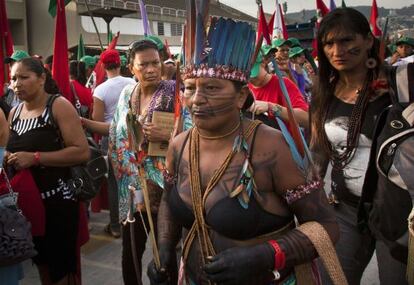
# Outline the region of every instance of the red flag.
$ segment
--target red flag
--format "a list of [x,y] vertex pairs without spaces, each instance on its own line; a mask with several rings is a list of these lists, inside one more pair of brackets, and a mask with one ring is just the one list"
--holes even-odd
[[267,44],[269,45],[271,44],[271,40],[268,28],[268,24],[267,24],[263,9],[263,8],[260,4],[259,11],[259,17],[258,30],[256,44],[258,41],[262,34],[264,38],[265,39]]
[[318,50],[317,49],[317,41],[316,37],[317,31],[319,27],[320,22],[321,22],[323,17],[330,12],[330,11],[326,5],[324,4],[323,0],[316,0],[316,13],[317,13],[316,17],[317,17],[315,36],[312,43],[312,49],[313,47],[312,56],[316,58]]
[[2,62],[0,64],[0,84],[1,96],[3,96],[3,87],[5,83],[9,81],[8,76],[9,73],[8,66],[3,63],[3,58],[12,56],[13,50],[13,42],[12,37],[9,26],[8,21],[6,10],[5,0],[0,0],[0,58]]
[[268,25],[268,29],[270,37],[271,39],[273,36],[273,28],[275,17],[276,10],[272,15],[269,21],[267,27]]
[[379,37],[382,36],[382,32],[377,21],[378,19],[378,9],[377,5],[376,0],[373,0],[372,5],[370,19],[370,24],[371,30],[373,34],[375,37]]
[[[91,88],[94,89],[100,84],[104,82],[105,78],[105,73],[106,75],[101,59],[99,59],[94,69],[95,79],[94,84],[95,85]],[[114,49],[116,47],[119,36],[119,30],[116,35],[108,46],[107,50]]]
[[283,31],[283,37],[286,41],[288,39],[288,35],[287,28],[285,24],[284,18],[282,10],[282,6],[283,5],[279,4],[279,13],[281,18],[281,22]]
[[329,8],[324,4],[323,0],[316,0],[317,18],[319,24],[320,22],[320,21],[324,16],[330,12]]
[[56,81],[62,95],[66,98],[71,102],[74,103],[73,96],[70,91],[69,75],[69,71],[67,35],[66,22],[65,9],[65,5],[64,0],[57,0],[56,17],[55,27],[54,44],[53,60],[52,69],[52,78]]
[[172,53],[171,53],[167,39],[165,39],[165,46],[164,44],[165,48],[166,52],[167,52],[168,58],[172,59],[173,57]]

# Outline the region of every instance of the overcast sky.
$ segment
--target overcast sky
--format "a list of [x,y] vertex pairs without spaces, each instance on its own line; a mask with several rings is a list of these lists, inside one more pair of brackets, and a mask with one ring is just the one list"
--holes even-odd
[[[218,0],[221,2],[238,9],[248,14],[255,16],[257,12],[257,6],[255,0]],[[316,5],[316,0],[279,0],[279,3],[287,2],[288,8],[288,12],[296,12],[300,11],[304,9],[314,9]],[[392,8],[399,8],[413,4],[413,0],[377,0],[377,4],[379,7]],[[345,0],[346,6],[367,5],[371,5],[373,0]],[[275,0],[262,0],[265,12],[273,13],[275,6]],[[336,5],[340,6],[342,0],[335,0]],[[323,0],[328,7],[330,0]]]

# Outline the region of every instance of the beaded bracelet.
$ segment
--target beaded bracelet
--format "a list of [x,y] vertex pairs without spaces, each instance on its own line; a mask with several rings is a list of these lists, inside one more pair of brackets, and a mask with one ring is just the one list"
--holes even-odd
[[169,173],[168,170],[164,169],[162,173],[164,178],[164,181],[169,184],[175,184],[177,181],[176,176]]
[[288,204],[291,204],[299,200],[305,196],[310,194],[316,190],[320,189],[321,185],[322,187],[322,183],[320,180],[316,180],[310,182],[306,184],[297,186],[295,189],[291,189],[287,190],[284,196],[285,199]]

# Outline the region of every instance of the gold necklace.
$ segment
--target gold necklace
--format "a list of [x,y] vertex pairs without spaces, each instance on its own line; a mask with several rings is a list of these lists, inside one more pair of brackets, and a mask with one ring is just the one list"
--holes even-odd
[[228,136],[229,136],[239,129],[241,122],[240,124],[240,120],[237,125],[229,132],[223,135],[219,136],[208,136],[202,135],[199,131],[197,127],[196,126],[195,130],[201,138],[209,140],[215,140],[227,137]]

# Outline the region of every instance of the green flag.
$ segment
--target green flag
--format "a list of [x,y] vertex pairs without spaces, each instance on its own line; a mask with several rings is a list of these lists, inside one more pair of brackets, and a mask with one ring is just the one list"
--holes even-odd
[[108,46],[109,44],[110,43],[111,43],[113,38],[113,34],[111,30],[109,30],[108,37]]
[[341,6],[342,8],[346,8],[347,7],[344,0],[342,0]]
[[[59,0],[50,0],[49,5],[49,6],[48,10],[50,15],[54,18],[56,16],[56,12],[57,2]],[[64,0],[64,4],[65,6],[70,2],[72,1],[70,0]]]
[[79,43],[78,42],[77,56],[77,60],[80,61],[80,60],[84,55],[85,57],[85,50],[82,34],[80,34]]

